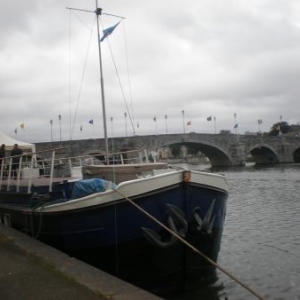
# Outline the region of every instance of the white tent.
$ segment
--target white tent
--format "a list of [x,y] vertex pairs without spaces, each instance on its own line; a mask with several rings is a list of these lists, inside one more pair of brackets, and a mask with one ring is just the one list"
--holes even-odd
[[8,136],[2,132],[0,130],[0,145],[5,144],[5,149],[8,151],[13,149],[14,144],[18,144],[19,148],[23,149],[24,150],[31,150],[32,152],[36,152],[34,144],[27,143],[16,140]]

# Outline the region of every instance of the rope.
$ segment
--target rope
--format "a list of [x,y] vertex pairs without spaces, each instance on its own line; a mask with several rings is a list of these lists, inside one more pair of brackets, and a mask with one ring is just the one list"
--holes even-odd
[[[30,232],[32,237],[36,239],[38,238],[41,232],[42,227],[43,215],[43,210],[46,205],[48,199],[49,201],[50,197],[51,196],[45,195],[46,196],[41,196],[35,193],[34,193],[30,200],[32,201],[36,200],[36,205],[31,208],[30,215],[30,225],[31,229]],[[34,213],[36,209],[36,208],[41,207],[41,209],[38,215],[39,215],[39,220],[37,229],[35,234],[34,217]]]
[[247,285],[241,281],[236,277],[228,271],[212,260],[200,251],[195,247],[189,243],[184,239],[176,233],[162,223],[142,208],[138,205],[132,200],[123,194],[119,191],[115,189],[116,192],[121,196],[128,201],[139,210],[148,217],[156,223],[167,231],[178,239],[189,248],[198,254],[203,258],[214,266],[233,280],[247,290],[253,295],[259,299],[261,300],[265,300],[264,298]]

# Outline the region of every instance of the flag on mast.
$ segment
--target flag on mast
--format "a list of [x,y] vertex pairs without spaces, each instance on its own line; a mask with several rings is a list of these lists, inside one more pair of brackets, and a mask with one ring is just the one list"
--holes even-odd
[[100,38],[100,42],[101,42],[108,36],[113,33],[114,29],[119,25],[120,21],[118,23],[113,26],[110,27],[103,30],[103,35],[101,39]]

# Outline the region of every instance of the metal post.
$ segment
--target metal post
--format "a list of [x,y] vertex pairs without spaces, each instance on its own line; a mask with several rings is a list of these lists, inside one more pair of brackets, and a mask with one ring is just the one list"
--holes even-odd
[[106,116],[105,97],[104,88],[104,84],[102,66],[101,47],[101,45],[99,33],[100,32],[99,27],[99,16],[101,15],[102,9],[100,8],[98,8],[98,2],[97,0],[95,1],[96,5],[96,11],[97,19],[96,17],[97,22],[98,42],[99,61],[100,65],[100,77],[101,93],[102,103],[103,123],[104,134],[105,144],[105,150],[106,156],[105,154],[107,166],[108,164],[109,166],[109,160],[108,141],[107,131]]
[[234,124],[235,134],[237,134],[237,127],[236,118],[237,114],[235,112],[234,114]]
[[217,133],[216,122],[216,117],[214,117],[214,127],[215,135]]
[[53,120],[50,120],[51,132],[51,142],[53,142]]
[[182,111],[183,125],[183,132],[185,135],[185,117],[184,119],[185,115],[185,111],[183,109]]
[[168,117],[169,116],[165,115],[166,129],[166,134],[168,134],[168,126],[167,121]]
[[50,175],[49,190],[49,192],[52,192],[52,187],[53,179],[54,171],[55,155],[55,151],[53,151],[52,154],[51,164]]
[[61,132],[61,115],[58,116],[59,121],[60,133],[60,143],[62,139]]
[[32,180],[33,174],[33,166],[34,162],[33,158],[31,158],[30,167],[30,171],[28,185],[28,193],[31,193]]
[[125,135],[127,138],[127,114],[128,113],[124,112],[125,122]]
[[19,192],[20,180],[21,176],[22,162],[22,156],[20,156],[19,161],[19,165],[17,175],[17,187],[16,191]]

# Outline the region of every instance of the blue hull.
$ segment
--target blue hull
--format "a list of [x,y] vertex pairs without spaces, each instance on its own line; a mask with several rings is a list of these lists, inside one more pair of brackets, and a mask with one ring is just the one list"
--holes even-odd
[[[169,289],[179,288],[191,282],[208,276],[214,269],[207,261],[181,243],[125,199],[121,199],[114,202],[65,211],[50,212],[23,210],[19,207],[0,206],[0,214],[10,214],[11,226],[35,236],[40,240],[76,257],[94,265],[131,283],[153,291],[153,287]],[[170,226],[170,218],[179,234],[209,258],[216,261],[219,253],[226,210],[227,192],[206,187],[193,182],[187,183],[181,182],[172,186],[130,198],[138,205],[162,223]],[[200,226],[199,222],[195,216],[195,211],[203,221],[211,208],[210,226]],[[178,217],[170,211],[170,207],[175,207],[180,213]],[[145,234],[145,228],[155,234]]]

